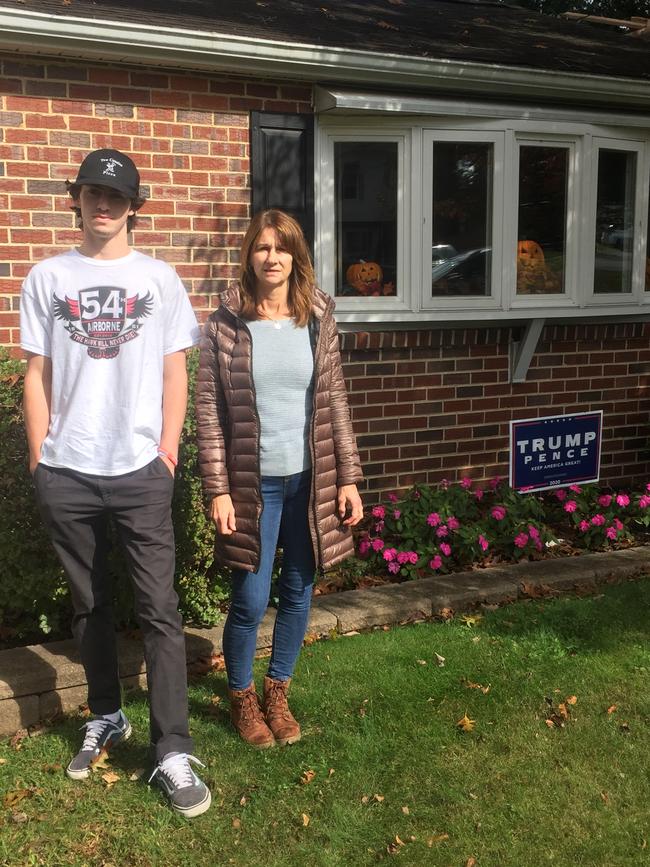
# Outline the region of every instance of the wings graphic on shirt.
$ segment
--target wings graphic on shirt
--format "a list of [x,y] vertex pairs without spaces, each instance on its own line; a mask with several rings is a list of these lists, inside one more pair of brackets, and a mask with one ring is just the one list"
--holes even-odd
[[126,305],[126,316],[130,319],[137,319],[148,315],[152,312],[153,302],[153,298],[149,290],[144,297],[134,296],[127,298]]
[[56,318],[64,320],[69,323],[80,318],[80,309],[78,301],[71,299],[66,296],[64,300],[59,299],[56,295],[53,295],[53,313]]

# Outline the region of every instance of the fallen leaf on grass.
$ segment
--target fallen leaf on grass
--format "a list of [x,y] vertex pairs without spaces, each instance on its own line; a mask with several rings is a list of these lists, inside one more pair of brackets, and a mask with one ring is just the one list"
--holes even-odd
[[315,771],[311,769],[305,770],[302,774],[300,778],[300,783],[304,785],[308,784],[312,782],[316,775]]
[[427,661],[423,659],[417,659],[416,661],[418,665],[425,666],[427,665]]
[[449,839],[449,834],[445,833],[439,833],[441,834],[436,834],[432,836],[427,839],[427,845],[430,849],[435,844],[445,841]]
[[10,740],[10,746],[17,751],[22,748],[22,742],[28,735],[27,729],[19,729]]
[[474,730],[476,722],[476,720],[470,719],[465,712],[464,717],[458,720],[456,724],[459,729],[464,732],[470,732]]
[[6,764],[8,760],[3,758],[0,758],[0,765],[2,765]]
[[335,773],[335,769],[334,768],[330,768],[328,773],[328,777],[330,777]]
[[466,614],[461,617],[461,622],[467,626],[473,627],[479,624],[483,619],[483,615],[479,614]]
[[600,794],[601,799],[606,806],[609,802],[609,796],[607,792],[603,790]]
[[433,652],[436,660],[436,664],[440,667],[444,667],[446,659],[442,656],[437,653]]
[[402,806],[401,810],[404,815],[410,815],[410,811],[408,806],[404,805],[406,806]]
[[484,686],[479,683],[474,682],[466,679],[467,678],[461,678],[461,682],[466,688],[471,689],[475,689],[480,691],[484,694],[488,694],[490,690],[491,686],[490,685]]
[[622,722],[619,726],[619,731],[622,733],[626,734],[630,734],[631,730],[629,724],[626,722]]
[[9,792],[3,797],[3,806],[10,808],[16,806],[19,802],[33,794],[33,791],[29,789],[23,789]]
[[106,768],[110,766],[108,759],[108,751],[103,747],[100,752],[90,763],[90,767],[92,771]]
[[465,867],[476,867],[477,863],[477,861],[475,857],[474,856],[470,856],[467,860],[465,864]]
[[384,796],[380,794],[373,794],[373,800],[379,803],[383,802],[385,800],[385,796]]
[[49,773],[58,773],[63,769],[62,765],[57,763],[51,764],[46,764],[42,766],[42,771]]
[[108,788],[111,788],[116,782],[120,780],[120,776],[115,772],[109,771],[109,772],[102,774],[102,779],[106,784]]
[[397,834],[393,841],[387,845],[387,850],[388,854],[397,854],[405,844]]
[[12,821],[17,824],[22,824],[28,822],[28,817],[26,813],[22,812],[14,812],[11,817]]
[[238,818],[233,818],[232,823],[232,828],[238,831],[241,827],[241,820]]
[[305,646],[309,646],[315,643],[318,639],[318,635],[314,633],[311,633],[304,636],[303,643]]
[[303,828],[308,826],[310,822],[310,818],[306,813],[302,813],[301,816]]
[[145,768],[138,768],[130,775],[128,779],[133,782],[140,780],[144,776],[145,772]]
[[245,795],[244,795],[240,798],[239,805],[242,806],[242,807],[246,805],[247,801],[247,799]]
[[613,714],[617,709],[617,705],[613,704],[607,708],[606,713],[609,715]]
[[449,607],[444,607],[437,612],[435,616],[439,619],[446,621],[451,620],[454,616],[454,610]]
[[573,695],[566,698],[566,704],[570,705],[572,706],[576,704],[578,699],[575,695]]
[[359,716],[361,717],[365,717],[367,712],[366,705],[368,704],[369,700],[370,699],[364,699],[360,708],[359,709]]

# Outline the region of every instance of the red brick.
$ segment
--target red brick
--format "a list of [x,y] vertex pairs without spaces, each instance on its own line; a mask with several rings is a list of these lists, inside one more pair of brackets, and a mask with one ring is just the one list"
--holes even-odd
[[23,83],[21,80],[17,79],[6,78],[0,77],[0,91],[4,94],[22,94],[23,90]]
[[236,97],[229,97],[224,95],[212,94],[206,94],[192,93],[190,103],[193,109],[205,109],[213,111],[218,111],[227,110],[230,106],[230,100],[238,98]]
[[88,74],[89,81],[96,82],[108,85],[128,85],[130,73],[127,69],[110,66],[102,67],[90,67]]
[[207,92],[209,86],[207,77],[201,77],[181,76],[172,74],[170,78],[170,86],[172,90],[176,90],[196,92]]
[[76,130],[103,133],[108,133],[110,130],[110,119],[78,117],[73,117],[68,118],[68,126],[70,130]]

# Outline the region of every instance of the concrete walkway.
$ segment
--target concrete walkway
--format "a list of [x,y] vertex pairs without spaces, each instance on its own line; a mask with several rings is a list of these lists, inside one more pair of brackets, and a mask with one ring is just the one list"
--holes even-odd
[[[329,636],[334,632],[341,634],[382,625],[392,625],[413,619],[430,617],[447,608],[459,613],[481,603],[504,604],[521,598],[541,596],[554,593],[595,592],[600,585],[627,580],[650,573],[650,545],[612,552],[553,559],[426,578],[421,580],[315,597],[307,633],[312,638]],[[86,702],[85,676],[72,640],[0,651],[0,736],[10,736],[18,730],[38,725],[62,713],[75,711]],[[187,664],[197,664],[221,653],[223,628],[219,627],[204,629],[186,628]],[[132,637],[120,636],[120,669],[125,687],[145,686],[145,669],[141,643]],[[258,650],[264,650],[271,645],[274,610],[269,608],[259,633]]]

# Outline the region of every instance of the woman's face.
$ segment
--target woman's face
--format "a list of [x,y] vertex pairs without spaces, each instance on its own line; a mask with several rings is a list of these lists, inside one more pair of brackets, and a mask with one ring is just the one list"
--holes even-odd
[[267,292],[280,288],[288,289],[288,283],[292,270],[293,257],[290,252],[283,247],[275,230],[271,227],[265,227],[260,233],[252,246],[249,258],[250,264],[253,269],[256,279],[256,292]]

